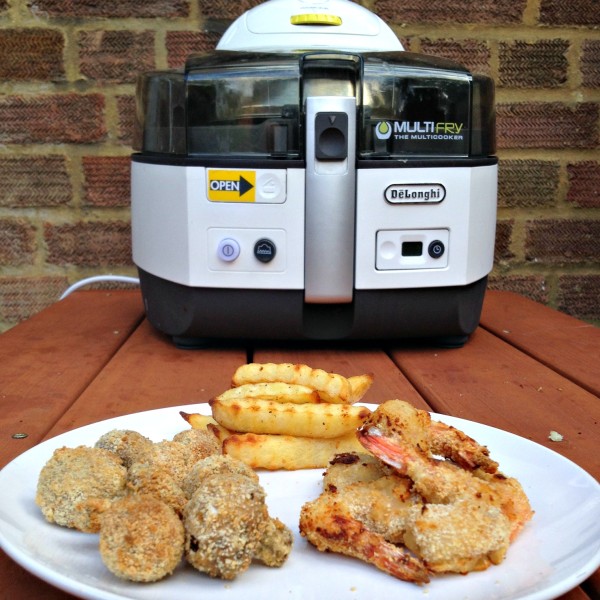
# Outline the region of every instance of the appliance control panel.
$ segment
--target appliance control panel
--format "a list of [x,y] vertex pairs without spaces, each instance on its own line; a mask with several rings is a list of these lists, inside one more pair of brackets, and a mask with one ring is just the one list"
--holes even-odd
[[422,229],[420,230],[382,230],[377,232],[376,241],[376,270],[415,269],[439,269],[448,267],[449,243],[449,229]]
[[226,228],[209,228],[208,233],[208,265],[210,270],[219,271],[253,272],[260,271],[283,272],[286,267],[285,253],[286,241],[286,232],[282,229]]

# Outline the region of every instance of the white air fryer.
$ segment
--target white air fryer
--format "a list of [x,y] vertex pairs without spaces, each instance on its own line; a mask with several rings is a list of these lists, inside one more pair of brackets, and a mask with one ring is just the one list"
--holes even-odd
[[404,51],[391,29],[377,16],[349,0],[271,0],[244,13],[224,34],[215,51],[189,57],[183,70],[147,73],[140,77],[137,96],[138,138],[132,161],[132,207],[133,259],[138,267],[148,320],[182,346],[213,339],[294,340],[400,340],[425,337],[447,345],[462,345],[478,324],[488,275],[493,265],[497,187],[493,81],[487,77],[474,75],[456,63]]

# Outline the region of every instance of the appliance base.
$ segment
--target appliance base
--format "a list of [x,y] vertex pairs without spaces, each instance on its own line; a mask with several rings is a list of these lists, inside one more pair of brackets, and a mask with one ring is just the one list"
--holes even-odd
[[376,290],[355,290],[353,302],[346,304],[305,304],[303,290],[221,289],[190,287],[169,281],[138,269],[147,318],[155,328],[173,338],[174,343],[183,347],[201,347],[218,340],[288,341],[381,340],[427,340],[435,346],[461,347],[478,325],[487,284],[487,277],[465,286],[410,289]]

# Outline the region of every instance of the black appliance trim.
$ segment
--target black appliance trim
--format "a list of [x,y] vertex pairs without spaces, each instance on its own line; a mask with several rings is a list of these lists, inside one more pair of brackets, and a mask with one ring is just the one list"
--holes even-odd
[[[304,160],[296,159],[280,159],[276,158],[266,159],[230,157],[225,156],[213,157],[196,157],[167,154],[160,155],[136,153],[131,156],[132,161],[137,163],[178,166],[221,167],[227,167],[241,169],[303,169],[307,166]],[[438,157],[421,158],[385,159],[359,159],[356,163],[357,169],[405,168],[429,168],[433,167],[442,168],[491,166],[498,163],[498,157]]]

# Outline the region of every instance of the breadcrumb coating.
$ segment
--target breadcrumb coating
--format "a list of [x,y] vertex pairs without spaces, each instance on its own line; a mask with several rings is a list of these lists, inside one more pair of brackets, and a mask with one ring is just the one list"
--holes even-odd
[[429,504],[422,506],[412,506],[408,514],[408,527],[405,537],[406,545],[423,559],[431,570],[438,572],[455,571],[464,573],[486,569],[490,564],[499,564],[505,557],[509,544],[509,521],[498,507],[465,503],[456,505],[438,504]]
[[133,581],[146,582],[157,581],[172,573],[181,561],[184,547],[184,533],[183,524],[173,509],[163,502],[153,496],[132,494],[117,501],[102,515],[99,545],[101,557],[107,568],[117,577]]
[[249,568],[263,534],[269,518],[265,502],[265,492],[257,482],[244,475],[225,473],[210,476],[195,492],[184,510],[184,522],[186,534],[185,555],[188,562],[194,567],[210,576],[231,580]]
[[158,469],[154,465],[146,463],[135,463],[128,469],[128,481],[127,486],[134,493],[151,495],[163,501],[176,511],[176,513],[181,514],[187,502],[187,498],[180,486],[175,481],[169,473],[162,469]]
[[116,454],[105,449],[81,446],[74,448],[58,448],[42,469],[38,481],[35,501],[48,521],[63,526],[86,532],[96,533],[99,529],[99,515],[110,506],[113,501],[125,493],[127,472],[120,459]]
[[221,443],[213,432],[206,429],[190,429],[181,431],[173,437],[173,441],[189,446],[192,452],[192,460],[194,463],[201,459],[208,457],[208,456],[221,454],[222,450]]
[[101,436],[96,442],[95,447],[105,449],[115,453],[122,459],[124,465],[128,467],[139,460],[141,456],[150,449],[153,443],[150,439],[135,431],[131,430],[123,430],[115,429]]
[[196,489],[202,484],[204,480],[212,475],[227,473],[245,475],[258,483],[258,477],[253,469],[240,460],[226,455],[212,455],[198,461],[193,466],[184,480],[183,485],[183,490],[187,498],[191,498]]
[[180,487],[189,470],[196,461],[194,452],[191,446],[173,441],[165,440],[163,441],[154,443],[139,461],[151,464],[158,470],[163,470],[169,474]]
[[221,443],[211,430],[184,430],[169,440],[155,442],[133,430],[115,429],[101,436],[93,447],[61,448],[56,450],[39,475],[36,501],[48,521],[87,532],[99,533],[101,558],[108,569],[119,578],[140,582],[157,581],[172,573],[185,556],[192,567],[211,576],[229,580],[246,570],[254,559],[272,567],[281,567],[291,551],[293,535],[281,521],[269,517],[264,491],[254,470],[242,461],[222,454]]
[[272,567],[281,567],[287,559],[291,551],[293,543],[293,535],[289,528],[277,518],[271,518],[268,521],[254,556],[258,560],[267,566]]

